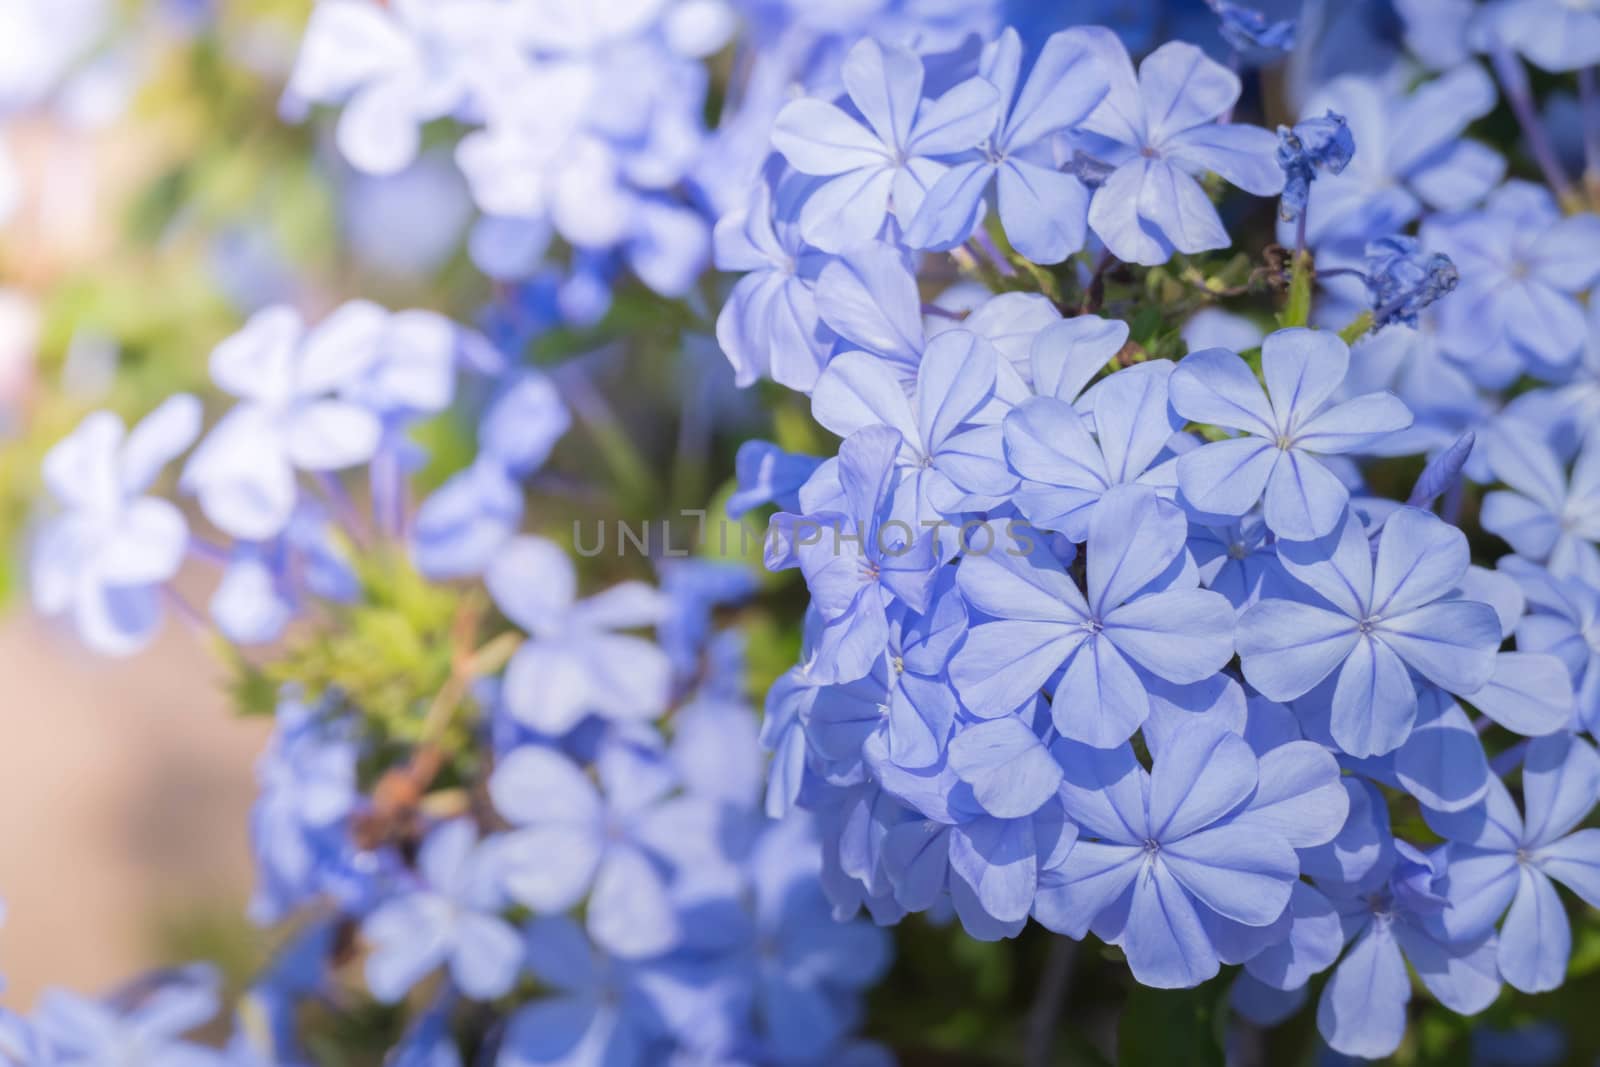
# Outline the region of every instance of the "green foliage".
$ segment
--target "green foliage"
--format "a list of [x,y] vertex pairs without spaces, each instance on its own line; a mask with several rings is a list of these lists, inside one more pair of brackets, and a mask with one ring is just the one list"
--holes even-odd
[[332,615],[292,634],[267,664],[257,668],[241,662],[232,687],[255,710],[284,686],[293,686],[310,702],[330,701],[364,718],[364,736],[377,738],[377,751],[368,755],[374,766],[388,766],[395,747],[410,749],[424,740],[436,742],[447,755],[470,751],[470,731],[479,711],[468,692],[462,692],[438,736],[427,735],[440,724],[429,722],[429,710],[451,679],[461,655],[473,647],[462,648],[463,635],[474,646],[485,609],[479,593],[464,595],[426,581],[410,564],[403,551],[387,546],[368,546],[352,555],[362,587],[358,602],[335,609]]
[[1142,1067],[1161,1064],[1183,1064],[1195,1067],[1222,1067],[1225,1061],[1223,1051],[1224,1024],[1226,1020],[1225,979],[1218,979],[1191,990],[1160,990],[1132,984],[1118,1030],[1118,1063],[1124,1067]]

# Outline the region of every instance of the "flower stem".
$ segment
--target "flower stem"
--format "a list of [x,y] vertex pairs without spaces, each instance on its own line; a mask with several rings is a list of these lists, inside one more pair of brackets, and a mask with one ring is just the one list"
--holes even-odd
[[1543,173],[1546,181],[1565,210],[1572,211],[1578,195],[1561,165],[1537,112],[1527,74],[1519,59],[1510,51],[1502,47],[1491,52],[1491,61],[1506,97],[1523,130],[1530,152]]
[[1600,208],[1600,87],[1597,87],[1596,68],[1592,67],[1580,70],[1577,75],[1582,121],[1585,162],[1584,178],[1591,206]]

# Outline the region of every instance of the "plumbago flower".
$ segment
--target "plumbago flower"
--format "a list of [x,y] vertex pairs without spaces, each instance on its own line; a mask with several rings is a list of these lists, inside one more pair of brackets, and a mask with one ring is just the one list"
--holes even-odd
[[1500,975],[1513,987],[1526,992],[1544,992],[1562,985],[1571,951],[1571,929],[1553,882],[1564,884],[1592,907],[1600,907],[1600,829],[1575,829],[1589,815],[1600,792],[1600,758],[1587,743],[1566,733],[1530,741],[1521,772],[1526,815],[1520,812],[1502,781],[1493,778],[1484,801],[1471,809],[1447,814],[1423,810],[1430,826],[1449,841],[1447,896],[1451,904],[1440,920],[1455,937],[1470,938],[1487,934],[1504,914],[1497,956]]
[[901,434],[890,515],[918,533],[932,523],[959,516],[969,493],[983,495],[1009,479],[1002,457],[999,427],[984,414],[993,399],[1000,356],[988,342],[965,330],[951,330],[930,340],[918,365],[913,395],[909,399],[892,369],[884,361],[861,351],[844,352],[833,359],[817,382],[812,395],[812,411],[818,422],[842,437],[873,427],[888,427]]
[[[1552,3],[1400,4],[1409,45],[1351,16],[1296,27],[1235,3],[1147,8],[1138,26],[1001,30],[1002,4],[525,0],[318,4],[286,101],[342,107],[336,147],[364,171],[403,168],[426,137],[447,139],[480,211],[465,250],[495,284],[484,338],[436,314],[349,303],[312,327],[286,307],[264,310],[213,355],[216,384],[239,401],[195,450],[179,483],[227,544],[196,538],[149,487],[199,431],[197,404],[177,399],[130,432],[96,415],[53,454],[45,476],[63,512],[40,526],[39,599],[111,651],[142,643],[183,554],[220,566],[210,619],[238,647],[238,701],[276,718],[252,818],[256,921],[296,924],[280,955],[252,981],[226,1054],[184,1039],[207,1013],[159,1004],[160,981],[26,1020],[0,1014],[0,1061],[307,1064],[339,1052],[364,996],[385,1003],[396,1067],[695,1064],[882,1065],[889,1051],[853,1038],[865,990],[885,969],[888,925],[921,911],[986,941],[1046,930],[1116,943],[1141,984],[1188,988],[1236,966],[1235,1005],[1249,1019],[1291,1012],[1319,981],[1318,1030],[1338,1053],[1385,1057],[1402,1043],[1414,970],[1432,1001],[1471,1014],[1501,989],[1552,989],[1572,953],[1561,887],[1595,900],[1597,756],[1577,734],[1600,725],[1600,559],[1591,510],[1594,286],[1592,218],[1525,128],[1555,199],[1503,175],[1527,162],[1491,122],[1492,148],[1461,136],[1499,103],[1467,44],[1549,58]],[[742,441],[730,512],[774,506],[766,584],[732,561],[659,560],[659,589],[613,561],[569,559],[553,526],[589,495],[587,451],[635,470],[627,507],[666,504],[663,450],[624,447],[678,437],[680,463],[729,454],[755,413],[718,395],[657,425],[655,369],[612,418],[585,361],[548,373],[530,367],[592,342],[621,357],[643,321],[662,352],[712,322],[740,385],[771,378],[840,441],[829,447],[785,409],[769,442]],[[800,658],[752,709],[744,644],[798,630]],[[1241,190],[1270,197],[1307,238],[1287,268]],[[1165,33],[1175,25],[1217,35],[1241,76]],[[1425,850],[1393,837],[1418,806],[1445,844]],[[1279,139],[1253,123],[1288,102],[1307,110]],[[553,449],[575,421],[606,447]],[[1514,76],[1506,93],[1519,122],[1538,109]],[[1424,470],[1402,505],[1390,491],[1407,463]],[[1256,76],[1294,37],[1294,64]]]
[[40,528],[31,565],[34,601],[41,612],[51,615],[69,613],[80,639],[98,652],[115,655],[131,653],[150,641],[161,619],[161,586],[175,575],[188,549],[188,527],[180,511],[169,502],[146,494],[166,465],[190,445],[200,430],[200,404],[193,396],[173,396],[128,433],[120,419],[107,411],[93,414],[46,455],[43,465],[44,484],[64,510]]
[[362,934],[374,947],[365,965],[368,987],[381,1001],[396,1002],[423,977],[442,965],[447,966],[454,984],[467,996],[488,1000],[508,992],[522,966],[523,946],[515,928],[498,915],[503,906],[496,881],[486,875],[493,858],[491,851],[480,844],[475,827],[463,819],[437,826],[422,843],[417,862],[421,884],[384,900],[362,923]]
[[1584,311],[1576,295],[1591,288],[1600,276],[1600,216],[1588,213],[1563,217],[1549,193],[1529,182],[1509,182],[1491,196],[1483,211],[1431,219],[1423,229],[1424,242],[1450,258],[1463,277],[1461,297],[1440,305],[1440,339],[1465,360],[1487,359],[1504,349],[1539,376],[1557,380],[1577,362],[1587,335]]
[[1108,492],[1096,510],[1088,531],[1086,595],[1046,551],[1023,556],[1005,550],[963,558],[956,582],[971,607],[994,620],[976,623],[950,665],[951,681],[967,707],[984,718],[1008,714],[1029,701],[1058,670],[1064,670],[1052,708],[1056,728],[1064,737],[1108,747],[1125,742],[1151,713],[1146,672],[1176,684],[1192,684],[1211,678],[1232,655],[1232,607],[1220,594],[1200,589],[1193,571],[1168,572],[1183,553],[1188,525],[1181,511],[1142,487],[1124,487]]
[[799,211],[800,234],[811,244],[828,252],[842,252],[873,239],[891,212],[903,226],[911,223],[930,188],[949,168],[942,159],[971,149],[992,130],[999,101],[994,85],[975,77],[952,87],[936,99],[924,98],[925,66],[916,54],[867,39],[854,46],[840,70],[845,89],[861,120],[832,104],[813,99],[793,100],[777,117],[772,143],[796,170],[829,179],[809,193]]
[[1189,504],[1203,512],[1239,518],[1263,500],[1265,523],[1277,536],[1296,541],[1312,541],[1330,534],[1338,524],[1349,500],[1348,489],[1316,456],[1357,451],[1385,435],[1407,428],[1413,419],[1403,403],[1389,392],[1371,393],[1330,406],[1329,402],[1345,376],[1349,361],[1348,347],[1337,337],[1327,332],[1293,329],[1275,332],[1263,342],[1261,360],[1266,395],[1243,359],[1223,349],[1198,352],[1180,362],[1171,379],[1172,408],[1187,420],[1243,430],[1244,437],[1210,443],[1179,458],[1177,470],[1178,485]]
[[576,598],[577,574],[570,557],[553,542],[535,537],[518,537],[505,546],[492,560],[484,580],[498,607],[530,635],[508,662],[503,695],[508,711],[527,727],[560,736],[590,713],[622,720],[648,720],[666,708],[671,675],[669,662],[659,648],[644,639],[616,631],[652,626],[663,617],[663,604],[655,590],[639,582],[623,583],[584,601]]
[[1331,733],[1342,750],[1356,756],[1380,755],[1398,748],[1410,734],[1418,710],[1414,672],[1448,691],[1469,695],[1490,682],[1501,637],[1499,618],[1489,605],[1462,598],[1456,593],[1470,562],[1467,542],[1461,532],[1421,509],[1401,508],[1386,520],[1374,554],[1359,517],[1348,511],[1339,528],[1323,542],[1279,543],[1279,557],[1287,573],[1315,596],[1298,599],[1263,598],[1239,616],[1238,647],[1245,680],[1270,699],[1284,701],[1303,696],[1328,679],[1330,686],[1311,698],[1329,701]]
[[746,272],[730,293],[717,318],[717,340],[734,366],[737,384],[747,386],[762,376],[799,391],[810,391],[832,348],[833,332],[821,321],[815,292],[817,273],[828,259],[805,245],[796,220],[797,205],[815,183],[804,175],[793,174],[756,183],[749,208],[723,216],[714,230],[715,263],[720,269]]
[[1112,41],[1103,56],[1110,87],[1104,101],[1079,125],[1078,148],[1110,169],[1095,192],[1089,208],[1088,223],[1110,252],[1127,262],[1151,265],[1164,263],[1176,253],[1195,253],[1227,246],[1232,242],[1195,176],[1209,171],[1258,196],[1273,196],[1281,191],[1285,179],[1275,160],[1276,140],[1272,133],[1257,127],[1216,122],[1237,100],[1242,90],[1237,76],[1192,46],[1175,41],[1161,46],[1141,62],[1137,75],[1121,43]]
[[1222,961],[1239,962],[1253,930],[1273,925],[1289,906],[1301,869],[1295,850],[1332,841],[1344,823],[1346,811],[1333,757],[1303,741],[1282,747],[1271,761],[1259,760],[1242,738],[1208,723],[1194,722],[1178,728],[1148,773],[1127,745],[1103,750],[1061,740],[1054,748],[1064,770],[1060,789],[1068,815],[1083,828],[1062,864],[1044,873],[1034,915],[1049,928],[1080,939],[1088,930],[1123,949],[1136,979],[1161,989],[1194,986],[1216,974]]
[[888,637],[888,607],[899,601],[918,611],[926,610],[937,563],[936,546],[931,533],[890,517],[889,504],[899,473],[897,462],[904,440],[893,428],[876,426],[856,431],[841,445],[837,468],[837,503],[845,510],[818,510],[802,516],[781,513],[773,520],[779,536],[768,538],[768,565],[800,566],[826,624],[819,651],[819,675],[840,683],[867,675]]
[[1365,878],[1355,883],[1318,882],[1338,912],[1348,948],[1321,993],[1317,1013],[1318,1030],[1335,1051],[1365,1058],[1380,1058],[1394,1053],[1404,1035],[1411,984],[1407,968],[1408,961],[1429,992],[1454,1011],[1474,1015],[1492,1003],[1501,990],[1496,965],[1497,944],[1493,931],[1473,939],[1454,938],[1442,924],[1449,907],[1446,847],[1425,852],[1399,840],[1386,840],[1385,859]]
[[329,472],[362,464],[375,456],[383,433],[380,419],[364,405],[333,395],[352,385],[375,363],[385,313],[374,305],[355,301],[308,333],[298,312],[283,305],[258,312],[240,333],[216,347],[209,367],[215,384],[243,401],[212,429],[185,465],[181,485],[196,496],[207,518],[226,533],[244,539],[265,541],[287,527],[297,500],[296,471]]
[[[1133,484],[1147,487],[1167,497],[1175,496],[1173,462],[1160,461],[1181,423],[1168,408],[1171,364],[1165,361],[1133,367],[1104,381],[1079,401],[1093,418],[1093,435],[1088,421],[1068,399],[1047,395],[1018,404],[1002,423],[1005,458],[1022,480],[1013,497],[1016,506],[1032,523],[1044,529],[1058,530],[1075,541],[1083,540],[1104,495],[1116,487]],[[1076,377],[1069,372],[1058,378],[1035,366],[1035,387],[1052,379],[1058,392]]]
[[988,188],[994,187],[1000,221],[1011,244],[1028,259],[1041,264],[1057,263],[1082,247],[1090,192],[1077,175],[1055,169],[1051,143],[1056,134],[1079,125],[1099,104],[1109,90],[1096,55],[1110,46],[1103,30],[1071,30],[1051,35],[1034,60],[1026,80],[1021,80],[1022,44],[1017,31],[1009,28],[984,49],[978,73],[999,91],[1000,105],[992,131],[975,159],[956,163],[934,184],[906,228],[906,241],[910,247],[948,249],[964,241],[979,223]]
[[[1504,177],[1505,163],[1500,155],[1485,145],[1461,136],[1469,124],[1494,109],[1496,96],[1491,78],[1477,65],[1465,64],[1404,94],[1380,79],[1349,75],[1323,85],[1307,99],[1302,115],[1313,123],[1330,111],[1343,117],[1357,149],[1341,170],[1324,172],[1311,186],[1305,207],[1306,241],[1320,251],[1358,253],[1369,241],[1393,234],[1419,217],[1427,209],[1461,211],[1480,201]],[[1284,224],[1278,233],[1282,242],[1293,243],[1292,228]]]
[[220,1053],[198,1042],[185,1040],[184,1035],[210,1022],[219,1012],[219,976],[212,967],[193,966],[159,976],[155,988],[126,1009],[54,988],[43,995],[32,1023],[51,1053],[40,1062],[68,1067],[98,1067],[103,1064],[126,1064],[130,1067],[221,1067],[226,1062]]
[[1485,454],[1494,477],[1509,488],[1485,494],[1481,520],[1485,529],[1505,539],[1519,555],[1538,562],[1547,562],[1553,570],[1563,573],[1600,570],[1594,544],[1600,540],[1600,438],[1590,438],[1578,455],[1569,480],[1560,459],[1536,428],[1508,417],[1499,421],[1485,443]]

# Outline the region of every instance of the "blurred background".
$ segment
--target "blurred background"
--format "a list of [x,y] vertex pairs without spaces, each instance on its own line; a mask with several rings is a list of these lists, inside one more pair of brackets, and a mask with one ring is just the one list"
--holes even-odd
[[[123,662],[88,655],[68,634],[29,611],[25,575],[30,512],[41,454],[91,408],[110,407],[132,420],[173,391],[203,386],[208,350],[260,306],[289,299],[314,315],[358,293],[396,306],[475,307],[486,283],[463,262],[470,201],[447,155],[429,155],[399,176],[378,181],[351,173],[316,130],[284,121],[279,102],[311,0],[0,0],[0,680],[0,895],[7,904],[0,953],[7,1005],[25,1011],[47,984],[101,990],[148,966],[208,955],[245,967],[256,950],[242,914],[250,883],[247,830],[254,761],[269,727],[230,712],[225,673],[202,633],[171,623],[150,652]],[[196,574],[195,599],[208,593]]]

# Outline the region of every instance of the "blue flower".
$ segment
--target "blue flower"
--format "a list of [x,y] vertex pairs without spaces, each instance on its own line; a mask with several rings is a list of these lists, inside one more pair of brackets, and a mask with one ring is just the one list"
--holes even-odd
[[330,395],[358,380],[379,359],[378,340],[388,316],[377,306],[356,300],[343,306],[314,330],[306,332],[298,313],[284,305],[257,312],[240,332],[216,347],[211,356],[211,374],[218,387],[243,400],[212,429],[190,458],[182,475],[182,487],[196,494],[207,517],[227,533],[243,539],[266,540],[281,532],[292,516],[297,498],[295,471],[328,472],[366,462],[377,452],[383,430],[378,416],[360,404]]
[[1401,508],[1386,522],[1374,557],[1359,517],[1350,512],[1339,529],[1322,542],[1279,543],[1279,557],[1288,573],[1306,588],[1302,599],[1263,599],[1240,615],[1237,641],[1245,680],[1270,699],[1284,701],[1299,697],[1331,678],[1330,731],[1341,750],[1354,756],[1378,755],[1397,749],[1411,733],[1419,705],[1412,670],[1449,691],[1467,695],[1483,687],[1492,676],[1502,632],[1497,614],[1489,605],[1454,596],[1470,562],[1464,534],[1421,509]]
[[1232,517],[1244,516],[1263,498],[1267,528],[1282,538],[1311,542],[1335,529],[1350,497],[1347,488],[1316,456],[1356,451],[1410,424],[1412,415],[1392,393],[1374,392],[1330,406],[1328,402],[1346,375],[1349,348],[1332,333],[1295,328],[1270,334],[1261,348],[1266,394],[1243,359],[1220,348],[1193,353],[1180,362],[1170,381],[1171,404],[1175,412],[1192,421],[1245,431],[1243,437],[1211,443],[1178,458],[1177,480],[1185,501],[1201,512]]
[[1080,123],[1103,100],[1108,88],[1095,56],[1104,31],[1069,30],[1052,35],[1039,50],[1025,81],[1020,78],[1024,46],[1015,30],[1007,29],[984,49],[979,65],[979,74],[999,91],[1000,105],[993,127],[977,158],[955,163],[931,188],[907,228],[906,241],[913,248],[949,249],[965,241],[979,221],[986,193],[994,185],[1001,222],[1012,246],[1030,261],[1042,264],[1058,263],[1083,246],[1090,192],[1076,176],[1056,169],[1051,146],[1056,134]]
[[935,100],[923,99],[924,65],[916,54],[866,38],[852,48],[841,69],[844,86],[861,119],[821,99],[791,101],[777,116],[772,143],[797,171],[830,179],[813,190],[799,208],[798,221],[803,238],[824,251],[842,252],[874,240],[891,210],[902,225],[909,225],[927,192],[948,168],[941,159],[975,148],[992,130],[999,98],[994,86],[980,78],[968,79]]
[[1566,667],[1576,694],[1573,726],[1600,735],[1600,590],[1594,578],[1578,573],[1555,574],[1518,557],[1505,557],[1498,568],[1516,579],[1528,598],[1530,612],[1517,623],[1515,632],[1518,650],[1555,655]]
[[[1306,212],[1307,242],[1321,252],[1333,245],[1348,254],[1358,254],[1367,242],[1402,230],[1427,208],[1459,212],[1473,206],[1501,181],[1505,171],[1504,158],[1483,144],[1461,136],[1469,124],[1494,109],[1497,97],[1493,82],[1479,67],[1466,63],[1402,96],[1380,79],[1354,74],[1337,78],[1309,97],[1302,114],[1309,118],[1332,112],[1344,117],[1359,149],[1340,174],[1324,173],[1311,187]],[[1293,228],[1287,224],[1280,226],[1280,241],[1293,245]]]
[[1317,1015],[1319,1032],[1335,1051],[1367,1059],[1380,1059],[1394,1053],[1404,1034],[1411,987],[1407,961],[1430,992],[1452,1011],[1473,1015],[1491,1004],[1500,991],[1494,935],[1461,941],[1448,935],[1439,922],[1450,906],[1445,847],[1426,854],[1402,841],[1387,843],[1383,865],[1364,881],[1348,884],[1319,880],[1318,884],[1338,909],[1349,947],[1321,993]]
[[1231,240],[1195,175],[1209,170],[1256,195],[1271,196],[1283,189],[1283,175],[1274,161],[1275,137],[1263,128],[1215,122],[1235,104],[1241,90],[1238,77],[1190,44],[1167,42],[1143,60],[1137,76],[1122,44],[1106,34],[1103,54],[1110,82],[1110,93],[1080,126],[1083,151],[1115,168],[1096,190],[1089,208],[1089,224],[1113,255],[1127,262],[1149,265],[1165,263],[1174,254],[1229,247]]
[[765,377],[793,389],[809,392],[832,347],[834,334],[819,316],[814,290],[817,276],[828,257],[803,243],[796,218],[800,203],[816,182],[802,175],[788,175],[773,185],[764,179],[753,186],[748,207],[719,219],[714,234],[715,262],[720,270],[746,272],[729,294],[717,318],[716,333],[719,344],[733,366],[737,384],[745,386]]
[[1565,979],[1572,938],[1565,912],[1551,880],[1565,884],[1592,906],[1600,906],[1600,829],[1574,829],[1588,817],[1600,792],[1600,758],[1588,744],[1567,733],[1532,740],[1527,749],[1521,777],[1526,816],[1519,812],[1508,790],[1498,778],[1491,780],[1486,799],[1476,807],[1450,814],[1423,809],[1430,826],[1452,843],[1448,853],[1448,896],[1452,906],[1440,916],[1444,927],[1457,939],[1473,939],[1489,933],[1504,914],[1498,953],[1499,973],[1512,987],[1529,993],[1556,989]]
[[1374,330],[1398,323],[1416,328],[1421,312],[1457,288],[1460,282],[1460,272],[1450,257],[1441,253],[1423,254],[1418,239],[1404,236],[1392,236],[1373,241],[1366,248],[1365,277],[1371,300]]
[[153,990],[126,1009],[57,989],[47,990],[41,997],[32,1022],[54,1056],[42,1061],[55,1067],[98,1067],[112,1063],[132,1067],[222,1067],[221,1054],[199,1043],[183,1040],[183,1036],[215,1018],[219,1005],[219,976],[208,966],[195,965],[161,975]]
[[1103,939],[1121,947],[1138,982],[1159,988],[1192,987],[1216,974],[1224,957],[1238,963],[1253,930],[1275,924],[1289,907],[1301,871],[1296,849],[1331,841],[1345,822],[1344,805],[1326,802],[1330,785],[1337,789],[1338,769],[1331,756],[1302,741],[1283,746],[1277,759],[1259,760],[1242,738],[1198,719],[1179,728],[1149,773],[1140,766],[1129,746],[1100,750],[1064,740],[1052,747],[1065,771],[1061,791],[1069,817],[1081,826],[1079,839],[1059,865],[1043,872],[1034,916],[1048,928],[1078,939],[1091,929]]
[[1492,196],[1484,211],[1430,220],[1422,230],[1426,245],[1448,255],[1460,272],[1460,295],[1440,306],[1440,337],[1460,359],[1469,361],[1503,349],[1510,351],[1533,375],[1556,379],[1577,363],[1588,331],[1579,295],[1600,279],[1600,217],[1589,213],[1563,217],[1548,192],[1525,182],[1510,182]]
[[1219,30],[1224,40],[1239,54],[1259,61],[1263,58],[1281,55],[1294,49],[1296,37],[1296,25],[1293,19],[1272,20],[1255,8],[1225,0],[1206,0],[1219,19]]
[[1329,110],[1324,116],[1305,120],[1291,127],[1279,126],[1276,159],[1286,176],[1280,212],[1282,219],[1293,221],[1305,212],[1311,184],[1320,172],[1335,175],[1343,172],[1355,152],[1354,139],[1343,116]]
[[[316,8],[310,21],[286,93],[286,108],[299,109],[310,103],[343,103],[345,107],[336,132],[341,153],[357,168],[375,175],[400,172],[416,158],[424,123],[453,113],[465,99],[474,52],[459,33],[466,25],[455,26],[456,37],[427,6],[409,3],[392,7],[367,0]],[[485,46],[503,31],[494,19],[480,23],[478,43]]]
[[835,507],[798,516],[787,513],[776,514],[768,543],[768,567],[792,557],[802,570],[814,604],[826,623],[815,668],[821,680],[842,682],[865,676],[882,655],[888,635],[888,607],[898,600],[919,611],[926,609],[938,561],[933,534],[889,514],[889,502],[893,497],[903,441],[899,431],[879,425],[858,430],[841,444],[836,468],[839,490]]
[[493,873],[496,854],[493,843],[480,843],[472,821],[458,818],[431,829],[421,846],[416,863],[419,882],[415,888],[405,888],[381,902],[361,923],[361,935],[373,946],[364,963],[367,985],[375,997],[386,1003],[396,1002],[424,977],[441,966],[447,966],[454,985],[471,998],[489,1000],[508,993],[523,965],[523,944],[515,928],[500,915],[505,902]]
[[[1017,508],[1037,527],[1061,532],[1074,541],[1083,541],[1102,497],[1117,486],[1135,484],[1148,487],[1169,498],[1175,495],[1175,472],[1171,462],[1158,462],[1182,424],[1168,411],[1169,383],[1173,365],[1168,361],[1157,361],[1122,369],[1094,387],[1080,402],[1093,415],[1093,436],[1087,419],[1069,402],[1049,395],[1026,401],[1006,415],[1002,429],[1005,459],[1022,480],[1012,497]],[[1054,380],[1055,389],[1071,391],[1078,376],[1066,371]],[[1036,346],[1035,388],[1051,385],[1043,379]],[[1089,344],[1078,349],[1095,353],[1099,346]],[[1040,334],[1042,340],[1057,328]]]
[[1002,457],[1001,432],[993,417],[982,416],[994,394],[999,357],[991,345],[963,329],[939,333],[928,344],[916,372],[914,391],[908,398],[891,365],[863,351],[843,352],[832,360],[816,383],[812,398],[813,416],[825,427],[844,438],[866,428],[887,427],[901,435],[890,514],[920,533],[928,524],[958,516],[966,507],[966,496],[999,497],[1015,482]]
[[523,371],[508,377],[478,423],[479,454],[471,465],[451,477],[421,504],[415,518],[410,550],[423,574],[438,580],[480,574],[500,548],[514,536],[523,518],[523,493],[517,481],[538,469],[571,425],[571,416],[549,378],[535,371]]
[[783,1062],[810,1062],[837,1047],[852,1030],[856,994],[873,984],[888,966],[890,943],[885,932],[864,921],[840,923],[820,888],[821,857],[811,820],[797,815],[765,831],[753,850],[749,862],[754,920],[750,993],[754,998],[768,1054]]
[[672,948],[680,936],[679,925],[651,835],[681,834],[683,828],[671,821],[671,809],[657,809],[658,790],[614,780],[607,783],[614,796],[608,804],[578,765],[554,750],[524,744],[507,755],[491,774],[489,788],[496,810],[516,828],[504,839],[502,879],[508,895],[542,915],[565,911],[587,896],[586,923],[589,934],[603,950],[629,959],[653,956]]
[[1590,9],[1561,0],[1494,0],[1479,13],[1469,35],[1480,50],[1491,51],[1501,47],[1513,49],[1541,68],[1556,72],[1571,71],[1600,63],[1600,15]]
[[579,1067],[590,1064],[637,1064],[649,1062],[651,1051],[659,1052],[666,1027],[657,1004],[657,993],[648,983],[652,970],[596,952],[572,919],[551,916],[533,919],[525,931],[526,953],[530,970],[552,994],[526,1003],[510,1016],[496,1062],[502,1067]]
[[523,725],[553,735],[565,734],[590,713],[617,720],[648,720],[667,706],[672,664],[661,650],[646,639],[617,631],[652,626],[662,619],[664,603],[658,592],[641,582],[625,582],[584,600],[576,599],[577,575],[569,555],[552,541],[527,535],[513,539],[495,554],[484,580],[498,608],[529,635],[506,666],[503,696],[508,711]]
[[1089,744],[1112,746],[1127,740],[1151,712],[1144,671],[1181,685],[1205,681],[1231,659],[1233,610],[1220,594],[1196,588],[1196,576],[1168,573],[1183,554],[1188,524],[1180,510],[1144,487],[1124,487],[1107,492],[1089,522],[1087,549],[1087,596],[1048,554],[1038,549],[1028,557],[1009,547],[965,557],[958,570],[958,586],[970,605],[993,620],[975,622],[950,666],[950,678],[966,707],[984,718],[1005,715],[1026,704],[1059,669],[1065,668],[1051,712],[1060,734]]
[[274,734],[257,767],[258,796],[250,815],[250,828],[257,880],[250,904],[250,917],[261,924],[277,922],[322,893],[349,903],[352,893],[361,894],[361,882],[349,837],[349,820],[361,804],[357,775],[358,744],[335,722],[297,700],[287,697],[278,704]]
[[774,503],[780,510],[793,511],[800,507],[798,496],[800,488],[809,480],[823,460],[816,457],[787,453],[771,441],[749,440],[740,445],[735,462],[737,490],[727,501],[728,516],[737,519],[757,507]]
[[188,526],[176,506],[145,494],[167,463],[186,448],[200,431],[200,403],[192,396],[178,395],[166,401],[127,434],[119,417],[105,411],[89,415],[73,433],[53,447],[43,461],[44,485],[65,510],[44,523],[36,538],[31,565],[32,593],[39,611],[51,615],[69,612],[80,638],[99,653],[117,655],[132,653],[150,640],[160,622],[161,586],[175,575],[189,546]]
[[1191,528],[1187,547],[1198,568],[1202,585],[1225,596],[1235,609],[1241,611],[1261,598],[1284,573],[1276,557],[1276,548],[1268,539],[1268,533],[1259,514],[1252,513],[1229,525]]
[[1538,427],[1506,417],[1486,436],[1485,453],[1494,477],[1508,488],[1487,493],[1480,512],[1483,528],[1507,541],[1518,554],[1536,562],[1547,563],[1554,571],[1567,572],[1600,562],[1594,543],[1600,542],[1600,437],[1591,437],[1579,453],[1569,479],[1558,456],[1544,440]]

